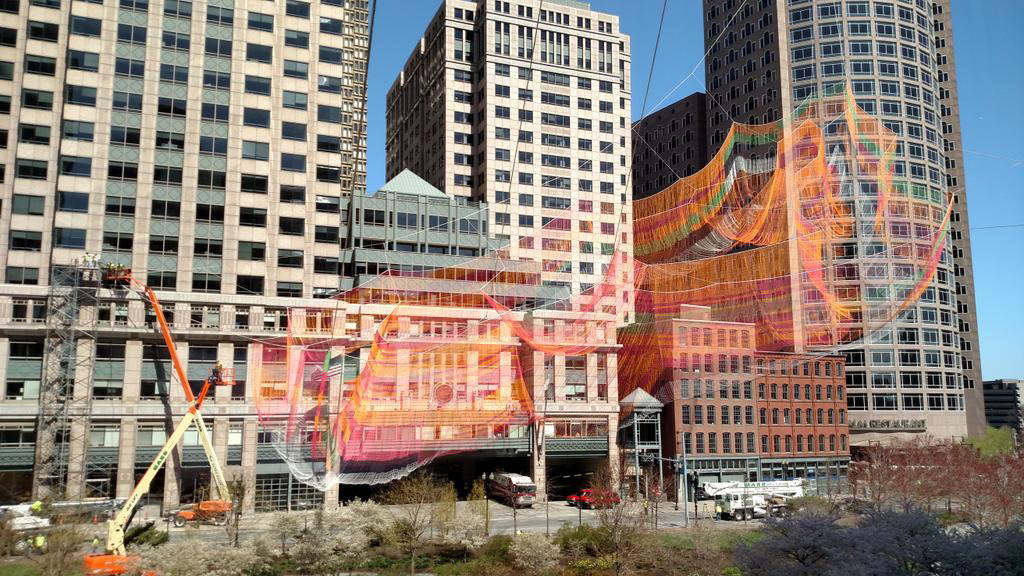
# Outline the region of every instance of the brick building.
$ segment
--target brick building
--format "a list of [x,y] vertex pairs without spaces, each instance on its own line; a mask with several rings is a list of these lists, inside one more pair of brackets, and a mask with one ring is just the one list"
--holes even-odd
[[654,384],[649,384],[664,405],[661,424],[662,450],[666,458],[686,457],[688,469],[697,475],[697,482],[845,476],[849,460],[849,440],[844,383],[844,362],[842,357],[760,351],[756,349],[755,324],[714,320],[710,307],[683,306],[672,320],[655,324],[655,341],[660,348],[660,367],[646,364],[644,347],[627,345],[619,352],[621,394],[630,393],[636,370],[646,370]]
[[756,355],[758,430],[762,478],[767,479],[814,476],[821,469],[838,469],[839,475],[845,476],[849,453],[849,431],[847,420],[843,358],[838,356],[825,356],[757,351]]

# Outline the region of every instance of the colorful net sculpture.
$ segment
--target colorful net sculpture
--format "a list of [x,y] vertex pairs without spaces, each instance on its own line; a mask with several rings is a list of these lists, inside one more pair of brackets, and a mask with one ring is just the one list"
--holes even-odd
[[[576,296],[545,278],[569,270],[557,256],[591,224],[556,216],[538,235],[550,258],[536,263],[513,260],[504,249],[453,266],[413,273],[392,271],[369,280],[317,310],[291,309],[288,337],[264,342],[251,379],[259,384],[257,404],[263,429],[297,478],[323,490],[340,483],[374,484],[398,478],[442,455],[499,447],[511,437],[522,437],[537,419],[537,405],[549,392],[540,364],[549,356],[589,354],[616,345],[633,360],[617,372],[617,398],[640,386],[651,392],[672,360],[669,323],[685,305],[710,306],[717,320],[756,323],[759,350],[807,349],[829,354],[857,345],[874,330],[888,324],[929,289],[938,266],[944,259],[951,204],[947,196],[904,183],[897,168],[898,138],[878,120],[860,110],[848,92],[807,101],[789,117],[766,125],[733,124],[719,152],[701,171],[633,204],[633,224],[616,230],[616,248],[600,253],[601,280]],[[622,325],[631,312],[636,322]]]

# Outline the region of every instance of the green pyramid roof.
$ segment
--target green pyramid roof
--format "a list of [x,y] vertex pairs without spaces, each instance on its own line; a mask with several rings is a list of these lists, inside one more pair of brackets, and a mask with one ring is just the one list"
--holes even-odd
[[389,192],[443,198],[448,198],[445,194],[406,168],[400,173],[380,187],[379,190]]

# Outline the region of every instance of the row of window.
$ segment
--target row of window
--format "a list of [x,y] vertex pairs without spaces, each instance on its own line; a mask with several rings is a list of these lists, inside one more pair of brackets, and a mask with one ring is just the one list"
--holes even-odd
[[[808,408],[803,409],[797,408],[793,409],[787,408],[771,408],[771,425],[788,425],[792,424],[799,425],[832,425],[837,424],[846,425],[846,411],[842,409],[836,410],[832,408],[827,409],[819,408],[815,410]],[[760,425],[768,425],[768,408],[759,408]],[[816,413],[817,419],[813,419]]]
[[[372,226],[383,226],[403,228],[424,229],[435,231],[447,231],[455,229],[454,219],[444,215],[418,215],[412,212],[396,211],[390,211],[378,209],[361,209],[357,208],[354,213],[354,222]],[[467,234],[487,234],[487,221],[467,218],[458,218],[458,231]]]
[[[47,145],[51,143],[51,127],[43,125],[19,124],[19,142]],[[90,122],[65,120],[63,124],[61,136],[66,139],[85,141],[94,141],[94,124]],[[142,129],[115,125],[111,127],[109,143],[123,146],[136,147],[140,145],[142,137]],[[185,150],[185,133],[157,131],[154,140],[155,147],[159,149]],[[199,136],[199,149],[201,153],[217,156],[227,156],[228,139],[212,136]],[[281,126],[281,138],[287,140],[307,141],[307,124],[282,121]],[[338,153],[342,150],[341,137],[322,134],[316,134],[317,151]],[[262,143],[259,147],[245,140],[242,147],[242,157],[248,158],[256,154],[255,150],[260,149],[267,153],[268,143]]]
[[[902,371],[898,376],[893,372],[873,372],[869,379],[867,374],[860,372],[852,372],[847,375],[847,385],[851,390],[857,388],[867,388],[869,380],[872,388],[897,388],[897,384],[902,388],[922,388],[922,375],[918,372]],[[941,388],[952,389],[962,389],[962,381],[958,373],[926,372],[923,380],[925,387],[935,389]]]
[[[744,436],[746,453],[757,453],[755,443],[755,433],[751,432],[744,434],[740,432],[733,433],[727,432],[721,433],[721,453],[718,444],[718,433],[684,432],[683,437],[685,454],[715,454],[744,453]],[[769,435],[761,435],[761,454],[767,454],[771,452],[805,453],[826,452],[833,452],[837,450],[837,438],[835,434],[828,435],[826,445],[826,435],[817,435],[817,445],[815,445],[815,435],[796,435],[795,451],[793,435],[773,435],[771,449],[769,451]],[[839,434],[838,450],[847,451],[847,435]]]
[[[23,179],[46,180],[49,175],[48,161],[17,158],[15,165],[15,177]],[[108,181],[138,181],[139,167],[137,163],[110,161],[108,165],[107,177]],[[91,158],[62,156],[60,162],[60,173],[64,175],[90,177],[91,173]],[[179,167],[154,166],[153,184],[180,186],[183,182],[183,169]],[[227,173],[200,169],[198,173],[198,184],[200,188],[226,189],[227,183]],[[306,156],[281,152],[279,169],[289,172],[306,172]],[[341,182],[341,168],[323,165],[315,165],[316,180],[320,182]],[[242,189],[246,192],[266,192],[257,187],[267,178],[258,176],[243,182],[251,187]],[[268,160],[257,156],[265,149],[258,145],[247,149],[243,147],[243,157]]]
[[[12,198],[12,214],[35,216],[45,215],[45,197],[36,195],[14,194]],[[89,212],[89,193],[83,192],[59,191],[56,209],[63,212],[84,213]],[[107,196],[104,210],[106,214],[120,216],[134,216],[136,212],[136,199],[132,197]],[[181,205],[179,201],[171,200],[153,199],[151,205],[150,217],[164,219],[180,219]],[[306,192],[303,186],[282,185],[276,201],[286,204],[306,204]],[[315,212],[340,213],[340,197],[317,194],[315,198]],[[267,176],[243,175],[242,191],[265,193],[267,188]],[[206,207],[201,212],[207,216],[210,212]],[[261,185],[261,190],[256,190],[257,183]]]
[[[42,232],[12,229],[9,236],[11,251],[41,252],[43,243]],[[52,232],[55,247],[85,250],[88,233],[85,229],[57,227]],[[133,234],[128,232],[103,232],[103,250],[113,252],[129,252],[134,249]],[[178,238],[171,236],[149,235],[149,249],[152,254],[178,254]],[[266,228],[266,209],[240,207],[238,226]],[[281,216],[278,225],[278,233],[285,236],[305,236],[305,219]],[[222,253],[222,239],[197,239],[195,255],[219,257]],[[256,242],[239,242],[239,259],[263,261],[264,244]],[[197,205],[197,221],[224,223],[222,206]],[[321,243],[339,244],[339,227],[315,225],[314,240]]]
[[[57,43],[60,37],[60,23],[28,20],[26,34],[29,39]],[[69,23],[71,34],[89,37],[100,37],[102,33],[102,20],[72,14]],[[148,28],[124,23],[119,23],[117,29],[118,42],[134,44],[146,44]],[[161,40],[163,48],[188,51],[191,43],[190,35],[164,31]],[[274,31],[274,15],[248,12],[248,29]],[[204,50],[208,54],[230,57],[232,41],[207,37]],[[247,43],[247,60],[267,62],[272,60],[272,46]],[[344,29],[343,20],[321,16],[319,20],[319,34],[342,35]],[[286,45],[308,49],[308,33],[286,29]],[[208,19],[219,24],[233,23],[233,10],[213,7],[208,15]],[[5,45],[16,45],[17,30],[3,28],[2,38]],[[187,2],[173,2],[178,8]]]
[[[923,14],[917,13],[915,18],[915,13],[912,9],[903,7],[896,7],[891,3],[874,2],[874,18],[895,19],[898,11],[899,19],[904,22],[915,23],[925,31],[929,31],[928,18]],[[829,19],[842,17],[843,13],[841,2],[830,2],[817,5],[816,15],[818,19]],[[812,20],[815,16],[815,10],[810,7],[801,7],[789,10],[789,22],[793,24]],[[846,15],[854,17],[868,17],[870,14],[868,2],[847,2]],[[791,6],[801,2],[790,2]]]
[[[964,400],[962,395],[956,394],[905,394],[899,395],[892,393],[890,394],[872,394],[870,410],[885,411],[895,411],[899,410],[912,411],[922,411],[926,409],[925,396],[927,396],[927,411],[962,411],[964,407]],[[851,393],[848,397],[848,411],[868,411],[868,394],[855,394]]]
[[899,26],[886,22],[874,22],[874,27],[870,21],[851,21],[846,23],[845,30],[842,23],[830,23],[818,25],[816,29],[812,26],[791,29],[790,37],[793,44],[814,39],[839,38],[846,34],[853,37],[874,35],[878,37],[896,38],[898,33],[901,40],[908,42],[917,42],[922,49],[931,49],[931,39],[928,33],[919,31],[915,33],[913,28],[905,26]]
[[[698,405],[681,405],[680,410],[680,422],[684,425],[714,424],[718,421],[725,425],[733,424],[737,426],[754,425],[753,406],[734,406],[722,405],[717,408],[713,405],[704,406]],[[716,416],[716,409],[720,415],[720,418]]]
[[[97,107],[97,88],[67,84],[65,88],[65,103],[91,107]],[[55,96],[49,91],[30,89],[24,89],[22,93],[22,108],[52,110]],[[168,97],[159,97],[157,103],[157,113],[163,116],[186,118],[188,105],[187,100]],[[143,95],[116,91],[112,95],[111,105],[114,110],[123,110],[141,112],[143,107]],[[317,121],[335,124],[351,123],[352,119],[351,113],[343,113],[341,107],[319,104],[317,110]],[[228,105],[201,103],[201,116],[203,120],[221,123],[229,122],[230,110]],[[270,110],[246,107],[243,111],[243,125],[270,128]],[[283,108],[307,110],[308,98],[306,93],[283,91]],[[0,114],[9,114],[11,106],[10,95],[4,95],[0,102]],[[72,132],[74,138],[91,140],[91,130],[87,132]],[[88,127],[90,123],[81,123],[77,127]]]

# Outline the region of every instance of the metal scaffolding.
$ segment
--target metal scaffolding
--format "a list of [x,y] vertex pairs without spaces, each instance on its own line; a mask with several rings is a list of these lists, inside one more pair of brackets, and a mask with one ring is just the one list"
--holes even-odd
[[101,271],[95,264],[87,262],[84,266],[54,266],[51,273],[48,303],[43,381],[41,386],[33,486],[36,498],[47,498],[75,500],[88,496],[85,492],[88,438],[92,408],[92,385],[96,347],[97,310]]

